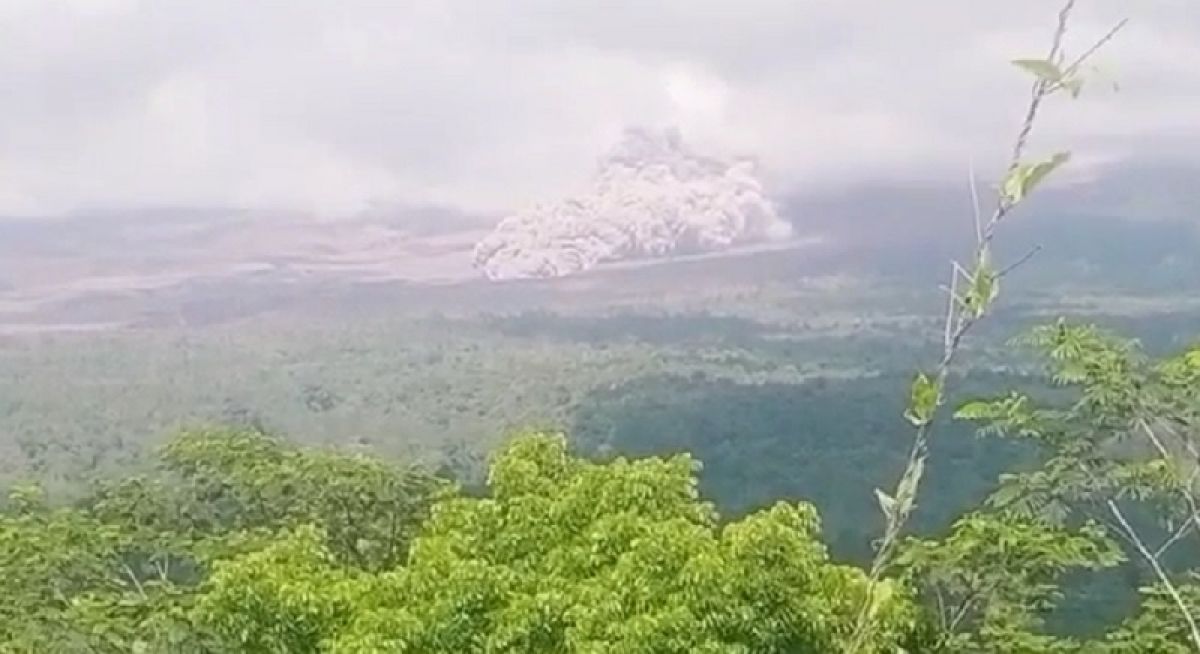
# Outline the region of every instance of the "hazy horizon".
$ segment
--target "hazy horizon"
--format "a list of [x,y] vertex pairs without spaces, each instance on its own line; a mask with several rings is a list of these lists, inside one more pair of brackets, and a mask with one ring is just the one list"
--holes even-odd
[[[122,212],[155,207],[222,207],[338,218],[386,207],[430,207],[468,214],[500,215],[571,194],[584,185],[596,161],[628,126],[675,127],[703,153],[757,158],[774,198],[817,196],[863,185],[961,183],[972,164],[984,177],[1002,165],[1029,79],[1007,61],[1040,56],[1056,8],[1031,0],[966,4],[946,1],[899,5],[859,2],[808,4],[759,0],[732,7],[721,2],[561,3],[532,0],[483,6],[469,2],[248,4],[238,2],[0,1],[0,76],[7,116],[0,128],[0,216],[36,217],[95,210]],[[1059,183],[1077,182],[1128,165],[1185,165],[1200,140],[1200,67],[1200,6],[1180,0],[1130,1],[1081,2],[1067,41],[1077,53],[1124,17],[1130,24],[1094,61],[1101,69],[1078,101],[1050,106],[1033,141],[1034,153],[1070,148],[1077,156]]]

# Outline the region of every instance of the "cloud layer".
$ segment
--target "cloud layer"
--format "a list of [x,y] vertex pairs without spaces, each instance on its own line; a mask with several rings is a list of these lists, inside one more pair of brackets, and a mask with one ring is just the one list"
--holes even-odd
[[[305,0],[277,3],[230,0],[0,0],[0,214],[42,214],[101,206],[195,205],[279,208],[342,216],[379,202],[450,205],[473,211],[506,211],[579,188],[591,172],[585,164],[631,124],[677,125],[700,151],[759,157],[774,188],[800,193],[868,179],[921,179],[962,175],[968,161],[1000,161],[1028,81],[1005,61],[1041,52],[1056,10],[1042,0],[931,0],[919,3],[686,0],[557,0],[380,2]],[[1186,157],[1200,141],[1200,5],[1192,0],[1083,0],[1070,35],[1075,53],[1122,16],[1132,19],[1130,27],[1097,61],[1122,83],[1122,93],[1105,92],[1098,83],[1081,101],[1051,107],[1038,149],[1076,146],[1079,162]]]

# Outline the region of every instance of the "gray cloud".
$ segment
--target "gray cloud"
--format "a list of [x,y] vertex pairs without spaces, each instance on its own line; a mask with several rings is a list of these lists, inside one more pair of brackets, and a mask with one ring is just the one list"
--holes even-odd
[[[982,169],[1001,159],[1028,81],[1004,62],[1042,51],[1056,8],[1043,0],[889,2],[765,0],[571,0],[365,2],[198,0],[0,0],[0,214],[50,213],[94,206],[229,205],[345,214],[378,202],[447,204],[474,211],[506,211],[573,192],[589,177],[593,160],[629,125],[675,125],[701,150],[757,157],[778,192],[801,192],[870,179],[922,179],[962,174],[971,159]],[[1200,139],[1200,5],[1191,0],[1083,0],[1071,34],[1076,51],[1122,16],[1131,18],[1131,27],[1098,59],[1123,86],[1118,94],[1099,89],[1049,110],[1039,149],[1075,148],[1083,165],[1137,158],[1186,158]]]

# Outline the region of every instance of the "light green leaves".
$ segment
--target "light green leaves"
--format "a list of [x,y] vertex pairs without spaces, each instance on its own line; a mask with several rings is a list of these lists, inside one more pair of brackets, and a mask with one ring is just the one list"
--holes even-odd
[[955,412],[954,418],[964,420],[977,420],[992,419],[996,417],[998,412],[996,406],[997,402],[979,401],[972,401],[963,405]]
[[1021,393],[1011,391],[1008,395],[992,400],[976,400],[965,403],[958,408],[954,415],[955,419],[968,420],[990,420],[1011,419],[1015,417],[1024,417],[1029,415],[1029,397]]
[[937,406],[941,398],[941,390],[939,385],[934,379],[923,373],[918,373],[913,382],[910,391],[910,403],[904,414],[905,418],[915,427],[921,427],[928,424],[932,419]]
[[267,548],[217,563],[212,576],[196,603],[195,612],[197,621],[216,635],[228,651],[317,653],[322,639],[330,635],[351,617],[354,595],[341,592],[341,587],[353,581],[354,575],[335,563],[333,556],[324,545],[326,536],[311,526],[282,533]]
[[1070,159],[1070,152],[1058,152],[1045,160],[1031,164],[1023,163],[1016,166],[1008,173],[1001,186],[1001,192],[1006,202],[1010,205],[1015,205],[1024,199],[1052,172]]
[[962,309],[974,319],[981,318],[999,295],[999,275],[991,263],[990,250],[985,247],[980,251],[974,270],[970,273],[963,273],[966,280],[966,289],[960,298]]
[[1034,75],[1038,80],[1044,84],[1047,93],[1062,89],[1068,91],[1074,99],[1080,95],[1084,81],[1077,73],[1074,66],[1064,69],[1053,62],[1043,59],[1017,59],[1012,62],[1015,66]]
[[1200,370],[1200,346],[1196,346],[1184,354],[1182,358],[1186,365],[1195,369]]
[[[295,448],[275,438],[254,431],[234,430],[205,430],[182,433],[164,449],[165,466],[183,481],[174,485],[184,514],[200,516],[209,536],[225,537],[249,529],[271,530],[307,525],[319,525],[329,540],[327,544],[339,562],[370,569],[389,569],[405,558],[408,543],[435,499],[444,492],[444,483],[420,469],[390,464],[379,459]],[[171,525],[189,533],[193,524]],[[136,500],[146,494],[139,492],[129,499]],[[134,506],[146,504],[135,500]]]
[[[942,636],[944,648],[935,651],[1040,652],[1080,651],[1051,636],[1040,634],[1043,616],[1061,597],[1059,582],[1068,572],[1112,567],[1122,560],[1118,548],[1103,530],[1090,523],[1074,529],[1053,526],[1037,520],[985,513],[972,513],[957,520],[948,534],[938,541],[910,539],[903,544],[896,565],[915,579],[920,589],[948,629]],[[1011,647],[1017,641],[1030,646]]]
[[1196,404],[1200,407],[1200,346],[1195,346],[1189,350],[1175,357],[1170,358],[1159,365],[1158,369],[1165,383],[1173,387],[1193,393],[1198,399]]
[[987,436],[1008,436],[1024,438],[1038,438],[1043,434],[1039,429],[1037,417],[1031,407],[1028,396],[1013,392],[1008,395],[994,400],[978,400],[965,403],[954,414],[955,419],[973,421],[981,424],[980,435]]
[[1053,62],[1043,59],[1018,59],[1011,61],[1014,65],[1034,75],[1039,79],[1047,82],[1056,83],[1060,81],[1063,77],[1063,71]]
[[8,508],[12,513],[20,515],[30,514],[46,508],[46,499],[44,490],[41,486],[32,484],[18,484],[8,490]]
[[[817,512],[808,505],[781,504],[722,526],[695,493],[694,466],[688,457],[625,459],[599,464],[572,456],[563,437],[533,433],[519,436],[492,463],[489,497],[447,499],[438,504],[403,569],[377,577],[355,600],[354,617],[330,640],[332,652],[456,653],[472,651],[550,653],[617,652],[726,652],[843,651],[838,641],[849,629],[866,589],[859,572],[830,563],[818,538]],[[880,650],[893,651],[897,632],[912,624],[908,595],[900,589],[892,595],[875,595]],[[517,484],[514,473],[527,474],[527,483]],[[361,645],[369,642],[382,643],[373,649]]]
[[163,450],[163,475],[128,478],[104,484],[76,507],[56,509],[44,505],[32,489],[16,488],[0,511],[0,573],[8,606],[0,601],[0,643],[22,642],[21,651],[87,651],[101,654],[136,651],[215,651],[294,652],[317,651],[319,640],[348,609],[343,586],[369,572],[389,571],[407,558],[408,546],[435,501],[446,495],[444,483],[421,471],[374,458],[302,449],[253,431],[206,430],[181,434]]

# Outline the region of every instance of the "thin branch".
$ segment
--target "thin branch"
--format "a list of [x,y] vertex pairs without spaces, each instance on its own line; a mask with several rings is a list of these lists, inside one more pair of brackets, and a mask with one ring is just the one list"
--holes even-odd
[[1121,510],[1113,500],[1109,499],[1106,503],[1109,511],[1119,523],[1139,553],[1150,567],[1174,603],[1187,624],[1190,634],[1191,641],[1194,649],[1200,652],[1200,630],[1186,603],[1158,559],[1148,548],[1124,516]]
[[[946,395],[945,387],[954,360],[964,337],[985,314],[977,307],[966,307],[957,296],[957,284],[960,273],[970,282],[972,275],[954,263],[943,335],[943,353],[934,378],[937,396],[933,416],[917,427],[905,469],[898,482],[896,495],[901,484],[911,483],[914,497],[920,484],[919,473],[926,461],[933,420]],[[884,532],[869,569],[866,592],[860,605],[848,650],[852,654],[865,651],[871,629],[869,612],[877,584],[890,563],[892,552],[915,504],[910,502],[888,515]],[[981,227],[981,218],[978,214],[978,196],[972,167],[970,178],[972,197],[976,210],[976,233],[975,261],[982,262],[989,250],[999,224],[1015,205],[1004,193],[998,193],[995,208],[990,219]],[[1029,104],[1014,143],[1008,167],[1009,174],[1018,168],[1043,101],[1053,89],[1047,81],[1039,78],[1031,86]],[[1059,13],[1047,60],[1058,61],[1061,57],[1062,46],[1071,12],[1077,0],[1066,0]],[[1032,257],[1033,253],[1004,270],[1005,274]]]
[[1070,64],[1063,69],[1063,77],[1070,77],[1084,63],[1102,47],[1114,38],[1118,32],[1128,24],[1129,18],[1125,18],[1120,21],[1081,55]]
[[978,601],[992,591],[999,583],[994,581],[986,590],[977,588],[971,592],[964,598],[957,611],[950,621],[948,630],[952,632],[957,629],[962,622],[968,615],[970,611]]
[[[1171,462],[1174,458],[1150,425],[1144,418],[1138,418],[1137,423],[1164,461]],[[1189,487],[1180,488],[1180,493],[1188,507],[1189,520],[1200,530],[1200,506]]]
[[1182,523],[1180,527],[1173,532],[1171,536],[1167,539],[1155,550],[1154,555],[1156,559],[1161,557],[1167,550],[1185,536],[1186,536],[1188,531],[1192,528],[1193,524],[1191,520],[1187,520]]
[[[1018,168],[1034,126],[1035,120],[1044,98],[1054,90],[1046,80],[1039,78],[1032,84],[1030,102],[1013,147],[1009,164],[1007,170],[1010,174]],[[1076,0],[1067,0],[1058,15],[1058,21],[1046,61],[1057,61],[1061,51],[1063,40],[1066,34],[1069,17],[1076,3]],[[984,237],[981,242],[980,249],[984,248],[993,240],[997,226],[1015,205],[1006,198],[1003,194],[999,194],[996,207],[991,218],[984,229]]]
[[953,264],[950,286],[948,290],[948,302],[945,320],[943,338],[943,347],[948,347],[952,340],[954,321],[956,303],[959,301],[957,295],[957,264]]
[[1050,51],[1047,57],[1048,60],[1053,61],[1059,57],[1062,49],[1062,45],[1067,29],[1069,17],[1075,6],[1077,0],[1067,0],[1058,15],[1058,23]]
[[156,559],[154,562],[154,566],[158,574],[160,581],[165,584],[169,582],[169,578],[170,560],[171,556],[168,552],[162,559]]
[[936,583],[932,584],[936,600],[937,606],[937,614],[941,623],[942,631],[948,631],[946,606],[944,596],[941,587]]
[[970,193],[972,202],[972,206],[976,235],[977,243],[983,242],[983,226],[979,195],[976,180],[973,161],[969,162],[969,173],[968,180]]
[[1007,266],[996,274],[996,280],[1004,277],[1026,263],[1039,253],[1043,249],[1040,244],[1035,246],[1017,261]]
[[133,584],[142,599],[146,599],[147,595],[140,581],[127,562],[122,562],[122,567],[124,571]]
[[1190,434],[1181,433],[1176,425],[1160,418],[1155,421],[1159,424],[1182,444],[1192,458],[1194,463],[1200,468],[1200,450],[1197,450],[1196,446]]

